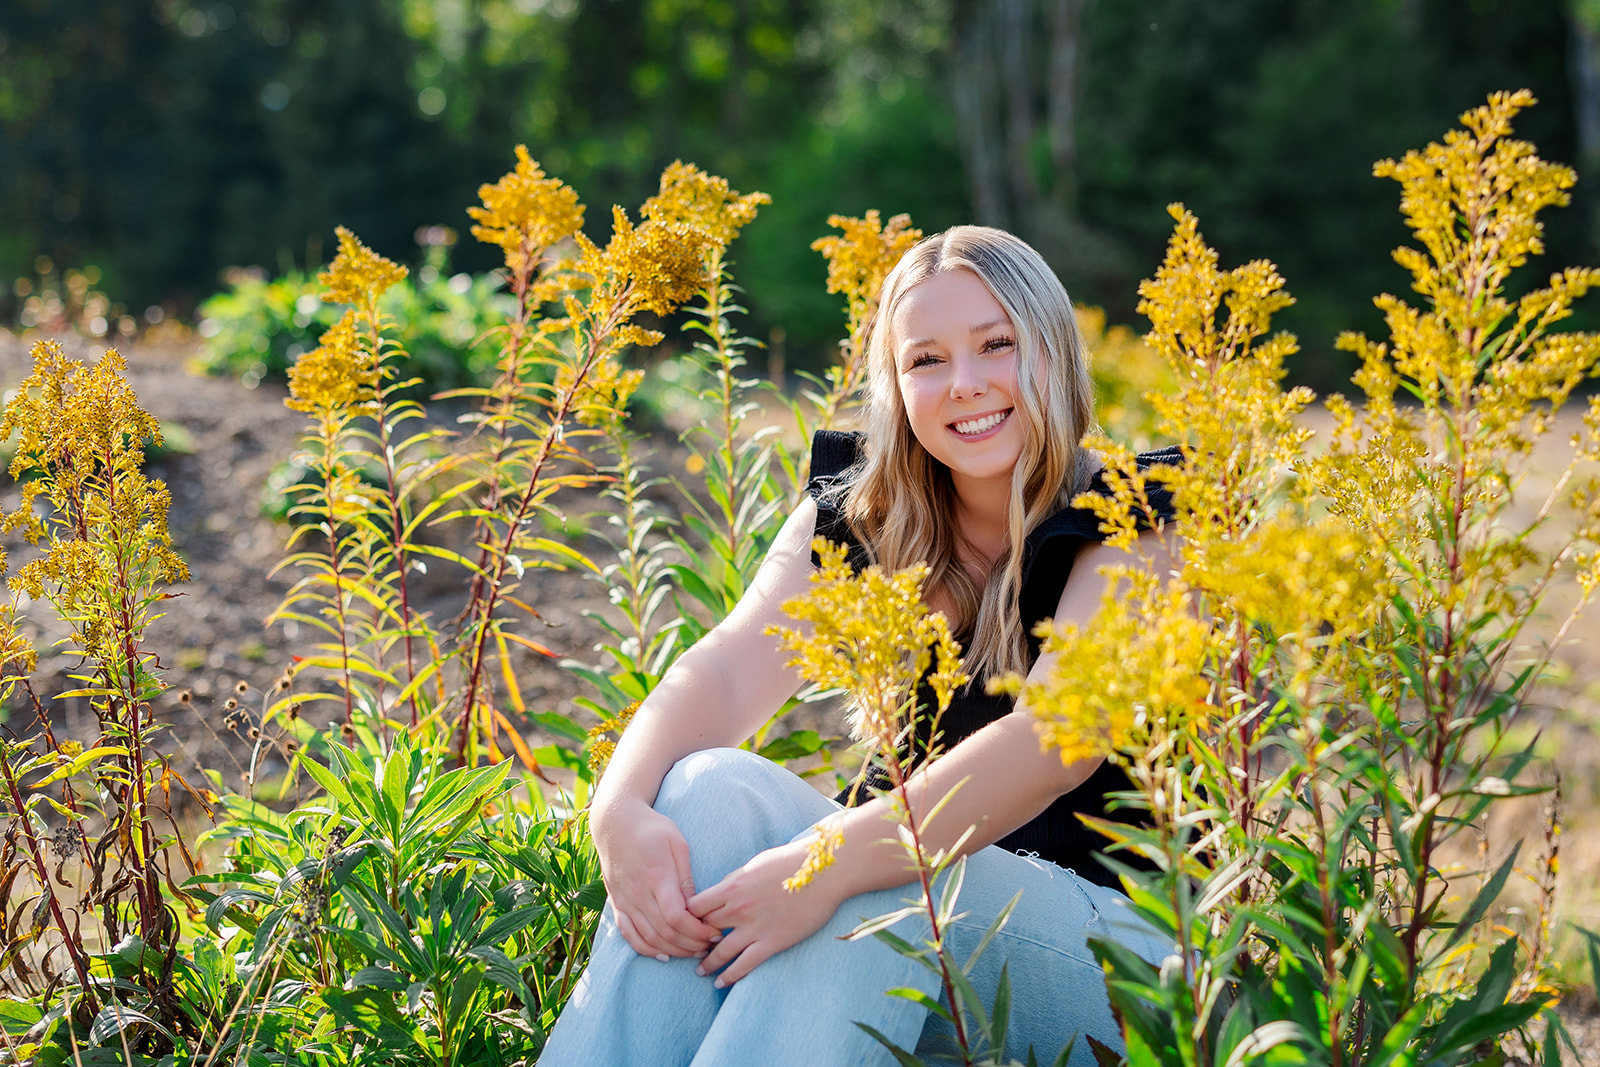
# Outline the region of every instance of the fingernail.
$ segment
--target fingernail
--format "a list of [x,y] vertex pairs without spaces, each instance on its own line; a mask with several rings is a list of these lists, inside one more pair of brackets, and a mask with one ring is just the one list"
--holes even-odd
[[714,982],[714,987],[718,989],[726,988],[728,982],[720,976]]
[[706,958],[710,953],[706,951],[701,951],[695,954],[695,959],[702,959]]
[[654,958],[657,960],[664,963],[669,962],[670,958],[669,956],[663,953],[664,954],[657,954]]
[[708,939],[711,944],[719,943],[723,938],[723,934],[712,934]]
[[695,973],[699,976],[704,977],[707,973],[704,966],[696,966]]

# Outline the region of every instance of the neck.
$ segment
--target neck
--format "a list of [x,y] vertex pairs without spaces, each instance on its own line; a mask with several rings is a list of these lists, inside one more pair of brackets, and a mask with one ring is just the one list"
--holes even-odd
[[954,481],[957,524],[963,539],[984,557],[980,562],[986,565],[993,562],[1010,544],[1010,533],[1007,519],[1011,479],[975,481],[956,477]]

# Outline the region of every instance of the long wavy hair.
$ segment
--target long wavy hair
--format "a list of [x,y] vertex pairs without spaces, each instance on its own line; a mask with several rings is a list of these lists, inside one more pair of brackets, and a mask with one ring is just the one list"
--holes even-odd
[[[988,227],[958,226],[923,240],[904,256],[885,281],[869,346],[864,458],[845,486],[845,517],[876,562],[891,570],[924,561],[930,568],[928,588],[943,588],[954,604],[967,668],[976,680],[1028,670],[1030,657],[1019,609],[1024,540],[1030,531],[1087,487],[1099,463],[1078,444],[1094,424],[1093,393],[1084,345],[1069,297],[1055,274],[1032,247],[1009,233]],[[948,468],[928,454],[912,433],[898,386],[894,318],[901,300],[915,286],[937,274],[966,269],[982,280],[1011,319],[1017,345],[1018,386],[1013,404],[1025,438],[1011,481],[1007,515],[1009,542],[980,585],[958,559],[961,542],[954,489]]]

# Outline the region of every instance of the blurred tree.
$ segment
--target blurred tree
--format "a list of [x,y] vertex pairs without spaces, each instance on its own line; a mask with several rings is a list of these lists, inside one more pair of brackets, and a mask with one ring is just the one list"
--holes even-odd
[[1580,185],[1575,197],[1578,204],[1585,234],[1591,247],[1600,246],[1600,197],[1592,187],[1600,181],[1600,0],[1567,0],[1567,18],[1572,41],[1570,52],[1570,77],[1573,95],[1574,129],[1577,146],[1575,164],[1584,183]]
[[[1126,244],[1133,270],[1122,278],[1107,273],[1080,294],[1125,322],[1131,315],[1134,283],[1158,256],[1171,224],[1162,207],[1179,199],[1193,209],[1227,261],[1267,256],[1288,276],[1299,303],[1275,321],[1299,334],[1305,352],[1292,364],[1295,376],[1323,389],[1343,386],[1351,365],[1331,346],[1338,329],[1373,326],[1372,295],[1409,284],[1388,253],[1406,239],[1392,184],[1371,177],[1371,164],[1436,138],[1492,89],[1529,86],[1542,104],[1519,118],[1519,133],[1533,138],[1549,158],[1572,158],[1571,108],[1565,68],[1567,34],[1560,0],[1244,0],[1198,5],[1181,0],[1149,0],[1138,5],[1096,4],[1085,19],[1085,74],[1078,131],[1080,211]],[[1581,262],[1594,256],[1562,213],[1551,215],[1552,261]]]
[[[790,365],[816,364],[842,327],[811,243],[833,212],[908,211],[926,231],[973,219],[1011,227],[1039,245],[1078,299],[1107,306],[1114,321],[1132,321],[1135,285],[1160,255],[1172,199],[1189,203],[1227,259],[1267,256],[1279,262],[1302,302],[1281,319],[1308,347],[1294,372],[1322,386],[1342,380],[1345,365],[1330,350],[1336,329],[1370,324],[1372,294],[1406,284],[1386,253],[1403,239],[1390,185],[1371,178],[1371,162],[1431,139],[1491,89],[1530,85],[1544,102],[1521,122],[1543,151],[1600,178],[1600,23],[1595,0],[1148,0],[1135,4],[1070,0],[832,0],[7,0],[0,4],[0,273],[24,271],[40,251],[65,264],[102,266],[108,292],[132,305],[204,297],[230,263],[275,269],[319,259],[341,222],[387,255],[412,260],[414,228],[438,222],[461,228],[478,184],[504,171],[518,140],[583,194],[602,240],[610,203],[637,204],[672,158],[687,158],[774,198],[735,250],[758,338],[784,327]],[[1599,228],[1557,215],[1550,221],[1554,259],[1592,261]],[[457,267],[488,270],[493,260],[468,240],[455,247]]]
[[1124,250],[1098,228],[1087,225],[1079,209],[1077,152],[1080,97],[1085,43],[1085,16],[1091,0],[961,0],[955,10],[949,81],[974,216],[981,223],[1011,230],[1026,238],[1054,264],[1071,290],[1107,277],[1122,281],[1128,268]]

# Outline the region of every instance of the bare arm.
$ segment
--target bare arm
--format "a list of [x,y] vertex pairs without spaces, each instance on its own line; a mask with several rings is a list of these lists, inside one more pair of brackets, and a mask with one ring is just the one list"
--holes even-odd
[[[798,928],[819,913],[824,921],[845,900],[860,893],[904,884],[913,877],[888,803],[875,800],[834,817],[845,838],[832,863],[786,905],[778,885],[798,867],[806,849],[803,841],[769,850],[689,902],[691,911],[713,925],[734,930],[706,959],[707,972],[728,964],[719,982],[734,982],[771,955],[812,932]],[[1041,813],[1055,799],[1077,787],[1093,773],[1100,760],[1087,760],[1065,765],[1054,751],[1042,751],[1029,708],[1020,702],[1012,712],[980,730],[913,775],[907,793],[919,818],[948,794],[944,807],[920,835],[929,851],[952,847],[970,825],[974,830],[958,850],[965,855],[994,842]],[[1143,535],[1135,553],[1093,544],[1081,549],[1054,615],[1058,621],[1088,624],[1101,605],[1107,581],[1099,568],[1116,563],[1138,564],[1143,558],[1161,572],[1171,567],[1168,549],[1154,534]],[[1040,679],[1051,666],[1051,657],[1043,656],[1029,675]]]
[[[913,775],[907,789],[913,809],[920,814],[931,809],[939,798],[951,794],[936,818],[927,824],[922,836],[929,851],[951,847],[969,826],[974,829],[959,851],[967,855],[998,840],[1042,813],[1054,800],[1076,788],[1094,773],[1101,761],[1097,758],[1064,765],[1055,750],[1042,750],[1031,709],[1020,699],[1012,712],[986,726]],[[842,825],[847,843],[836,859],[845,896],[901,884],[907,880],[906,857],[887,803],[876,799],[845,814]],[[1114,564],[1138,564],[1144,555],[1159,569],[1171,566],[1167,550],[1153,533],[1142,536],[1136,553],[1091,543],[1080,551],[1053,618],[1060,622],[1088,625],[1101,605],[1107,580],[1099,569]],[[1055,654],[1046,654],[1031,668],[1030,680],[1042,679],[1053,667]],[[861,852],[841,864],[853,838],[862,844]]]
[[782,612],[783,601],[804,593],[813,570],[810,547],[816,519],[816,505],[807,497],[785,523],[750,588],[731,613],[698,643],[682,654],[640,708],[619,743],[595,794],[593,809],[599,812],[620,798],[631,797],[653,804],[661,780],[678,760],[698,750],[739,744],[770,718],[799,687],[800,677],[785,665],[788,657],[765,628],[778,622],[793,623]]
[[688,913],[684,902],[694,893],[687,845],[675,825],[651,809],[664,776],[678,760],[702,749],[738,745],[768,719],[801,684],[776,640],[762,631],[785,618],[782,602],[805,591],[811,572],[810,546],[816,519],[816,505],[807,497],[785,523],[752,585],[727,618],[675,662],[626,729],[596,790],[591,807],[591,826],[620,932],[639,953],[661,957],[704,954],[719,932]]

